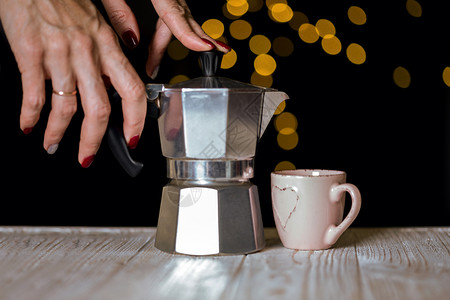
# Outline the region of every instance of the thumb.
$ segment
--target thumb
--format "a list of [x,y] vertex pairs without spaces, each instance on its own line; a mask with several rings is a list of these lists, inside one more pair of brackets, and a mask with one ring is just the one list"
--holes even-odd
[[130,8],[124,0],[102,0],[102,2],[110,20],[115,30],[127,47],[131,49],[135,48],[139,43],[140,34],[136,18],[134,14]]

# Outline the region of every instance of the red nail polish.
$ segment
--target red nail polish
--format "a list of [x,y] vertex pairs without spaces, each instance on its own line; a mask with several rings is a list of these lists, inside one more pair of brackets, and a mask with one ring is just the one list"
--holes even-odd
[[137,47],[138,43],[138,40],[135,34],[132,30],[128,30],[122,34],[122,37],[124,42],[129,49],[133,49]]
[[95,155],[91,155],[91,156],[86,157],[83,161],[81,165],[84,168],[88,168],[92,163],[94,159]]
[[232,50],[230,49],[232,48],[228,45],[220,41],[217,41],[216,39],[216,43],[220,46],[224,48],[228,51]]
[[216,49],[216,47],[211,41],[204,38],[201,39],[212,48],[211,49],[211,50]]
[[25,128],[23,131],[23,133],[27,135],[28,134],[32,132],[33,128],[34,127],[28,127],[30,128]]
[[135,135],[137,136],[132,137],[129,142],[128,144],[128,148],[130,149],[134,149],[136,148],[139,141],[139,135]]

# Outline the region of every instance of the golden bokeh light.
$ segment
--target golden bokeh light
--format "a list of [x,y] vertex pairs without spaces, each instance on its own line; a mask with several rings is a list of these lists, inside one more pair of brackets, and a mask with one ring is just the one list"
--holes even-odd
[[231,36],[236,39],[239,40],[243,40],[247,38],[251,35],[252,29],[252,27],[250,23],[244,20],[236,20],[231,23],[229,28]]
[[274,113],[274,115],[278,115],[282,113],[286,107],[286,101],[282,101],[278,106]]
[[275,128],[280,134],[289,135],[293,134],[296,130],[298,125],[297,119],[294,114],[293,114],[289,112],[283,112],[277,116],[274,121],[274,124]]
[[318,31],[315,26],[309,23],[303,23],[299,28],[298,33],[300,37],[302,40],[303,41],[307,43],[314,43],[319,39],[319,35]]
[[409,71],[405,68],[401,66],[395,68],[393,74],[393,78],[394,82],[398,87],[403,88],[407,88],[410,86],[411,82],[411,77]]
[[282,161],[278,163],[275,168],[274,171],[289,170],[295,170],[296,168],[296,167],[292,162],[288,161]]
[[287,135],[280,133],[277,136],[277,140],[279,147],[283,149],[284,150],[291,150],[295,148],[297,146],[299,139],[297,132],[294,131],[292,134],[288,135]]
[[255,35],[250,39],[249,44],[250,50],[256,55],[268,53],[271,47],[271,43],[269,39],[266,36],[262,35]]
[[259,75],[256,71],[252,73],[251,78],[250,80],[251,84],[263,87],[271,87],[273,83],[273,78],[271,75],[265,76]]
[[183,59],[186,58],[189,53],[189,50],[180,42],[176,39],[174,40],[172,40],[168,46],[167,51],[167,52],[170,58],[171,58],[178,61]]
[[272,75],[266,76],[259,75],[257,71],[253,72],[251,77],[250,78],[250,83],[254,85],[266,87],[271,87],[273,83],[273,79]]
[[223,23],[219,20],[215,19],[209,19],[202,24],[202,28],[211,38],[216,39],[220,38],[223,35],[224,31],[224,27]]
[[361,8],[357,6],[351,6],[348,10],[347,14],[349,19],[353,24],[358,25],[362,25],[366,23],[367,21],[367,17],[365,11]]
[[175,76],[170,79],[169,84],[175,84],[181,82],[186,81],[190,79],[188,76],[180,74]]
[[340,40],[334,35],[328,34],[324,36],[321,43],[323,50],[327,53],[331,55],[335,55],[341,52],[342,48],[342,46]]
[[347,48],[346,53],[348,59],[353,63],[358,65],[363,64],[366,60],[366,53],[364,49],[361,45],[355,43],[351,43]]
[[237,60],[237,54],[232,48],[228,53],[224,54],[222,59],[221,66],[222,69],[229,69],[234,66]]
[[289,26],[294,30],[298,31],[301,25],[307,23],[309,23],[309,19],[308,18],[304,13],[299,11],[295,11],[294,13],[293,11],[293,16],[289,22]]
[[446,85],[450,87],[450,67],[446,67],[443,72],[442,75],[443,80]]
[[327,35],[334,35],[336,34],[336,30],[334,24],[330,21],[326,19],[319,19],[316,23],[316,28],[320,37],[323,37]]
[[274,39],[273,42],[272,48],[275,53],[276,54],[281,57],[287,57],[293,53],[294,49],[294,44],[289,38],[281,36]]
[[256,57],[254,61],[254,67],[256,72],[263,76],[267,76],[272,74],[275,70],[277,65],[275,60],[271,55],[265,54],[261,54]]
[[406,9],[409,14],[414,17],[421,17],[422,15],[422,9],[421,5],[418,1],[414,0],[407,0],[406,3]]
[[227,0],[226,8],[227,8],[228,13],[234,16],[238,16],[239,17],[243,15],[248,11],[249,7],[249,5],[247,1],[245,0]]
[[274,20],[278,22],[283,23],[289,22],[292,18],[293,16],[293,12],[290,6],[284,3],[275,3],[277,4],[273,4],[269,10],[269,16]]

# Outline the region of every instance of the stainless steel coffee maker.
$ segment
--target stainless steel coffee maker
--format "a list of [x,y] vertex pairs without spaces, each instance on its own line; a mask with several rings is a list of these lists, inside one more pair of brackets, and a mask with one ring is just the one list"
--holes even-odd
[[284,92],[243,83],[214,75],[220,63],[221,53],[216,51],[200,52],[200,60],[204,76],[172,85],[150,84],[146,86],[149,101],[159,108],[158,124],[163,155],[167,158],[167,174],[169,181],[163,189],[155,245],[159,249],[167,252],[194,255],[243,254],[258,251],[264,247],[265,242],[257,187],[249,181],[254,175],[254,158],[258,140],[265,130],[279,104],[288,97]]

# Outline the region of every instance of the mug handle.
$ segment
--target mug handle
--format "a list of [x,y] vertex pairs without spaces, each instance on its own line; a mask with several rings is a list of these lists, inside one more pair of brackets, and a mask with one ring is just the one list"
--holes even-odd
[[338,202],[341,198],[342,193],[347,192],[351,195],[352,203],[351,209],[345,218],[338,226],[334,225],[330,225],[327,230],[325,236],[324,242],[330,247],[335,244],[338,239],[346,229],[350,226],[357,216],[360,210],[361,204],[361,195],[359,189],[355,185],[346,183],[344,184],[337,184],[332,187],[330,191],[330,201],[334,202]]

